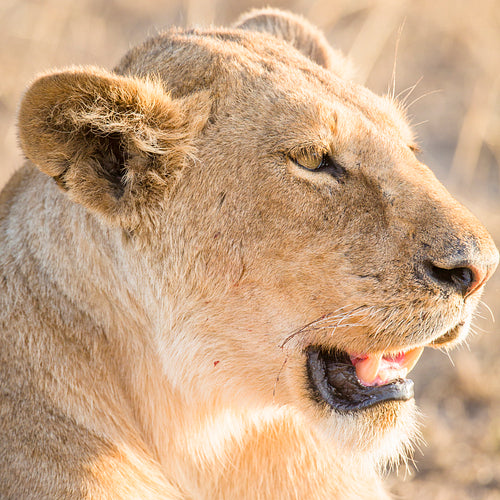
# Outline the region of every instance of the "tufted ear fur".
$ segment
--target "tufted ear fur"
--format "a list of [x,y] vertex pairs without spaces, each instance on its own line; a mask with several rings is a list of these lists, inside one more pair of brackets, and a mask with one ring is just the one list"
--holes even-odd
[[74,68],[64,71],[51,73],[38,78],[27,91],[21,105],[19,117],[20,142],[25,154],[43,172],[51,176],[73,201],[102,216],[109,222],[132,229],[140,223],[144,207],[162,201],[191,152],[191,140],[203,127],[208,116],[210,105],[208,95],[203,93],[180,99],[171,99],[159,83],[116,75],[96,68]]
[[241,16],[236,23],[235,28],[268,33],[289,43],[298,50],[318,64],[345,78],[350,78],[353,71],[350,63],[340,52],[332,48],[321,31],[304,18],[295,14],[271,8],[253,10]]

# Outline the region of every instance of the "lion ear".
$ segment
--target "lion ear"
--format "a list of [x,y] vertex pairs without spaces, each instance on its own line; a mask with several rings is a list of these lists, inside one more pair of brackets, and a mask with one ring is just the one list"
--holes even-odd
[[270,34],[289,43],[306,56],[318,64],[345,78],[350,78],[352,71],[351,64],[340,52],[332,48],[321,31],[301,16],[292,13],[271,8],[256,9],[242,15],[235,24],[236,28],[252,31],[256,31]]
[[53,178],[72,200],[103,216],[112,223],[132,227],[141,221],[140,208],[162,200],[191,153],[191,143],[194,136],[201,131],[208,117],[210,106],[208,94],[195,94],[186,98],[172,100],[159,83],[116,75],[94,68],[75,68],[42,76],[35,81],[27,91],[21,104],[19,119],[20,142],[24,153],[40,170]]

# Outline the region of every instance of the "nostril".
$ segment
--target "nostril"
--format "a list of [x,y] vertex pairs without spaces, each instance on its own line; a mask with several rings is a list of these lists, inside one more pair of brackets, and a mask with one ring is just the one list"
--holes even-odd
[[465,296],[469,295],[476,287],[480,282],[479,275],[474,267],[459,267],[448,269],[437,266],[429,262],[427,269],[430,276],[442,286],[453,289]]

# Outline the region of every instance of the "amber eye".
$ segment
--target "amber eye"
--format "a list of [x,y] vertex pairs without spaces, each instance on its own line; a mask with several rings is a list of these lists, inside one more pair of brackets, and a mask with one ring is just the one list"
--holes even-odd
[[303,151],[290,156],[290,160],[300,167],[313,172],[322,172],[327,173],[338,179],[345,174],[345,169],[329,155],[326,153],[320,153],[307,151]]
[[296,154],[290,157],[294,163],[301,167],[312,171],[316,170],[322,166],[324,159],[325,154],[320,154],[313,152],[304,151]]

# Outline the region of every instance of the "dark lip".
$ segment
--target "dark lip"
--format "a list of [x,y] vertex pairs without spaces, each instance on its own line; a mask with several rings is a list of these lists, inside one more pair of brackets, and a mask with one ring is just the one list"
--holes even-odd
[[379,404],[391,401],[407,401],[413,398],[414,394],[413,387],[413,381],[409,379],[398,379],[388,385],[368,387],[361,384],[357,378],[355,369],[346,353],[339,351],[329,351],[316,346],[311,346],[306,349],[307,361],[307,370],[312,397],[319,404],[326,404],[335,411],[342,413],[355,412],[369,408]]
[[452,328],[447,332],[431,342],[431,345],[440,347],[449,344],[453,343],[460,335],[461,330],[466,322],[462,321]]

